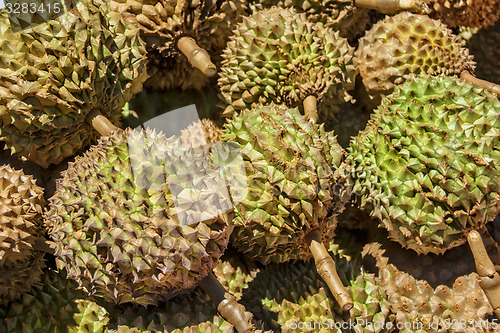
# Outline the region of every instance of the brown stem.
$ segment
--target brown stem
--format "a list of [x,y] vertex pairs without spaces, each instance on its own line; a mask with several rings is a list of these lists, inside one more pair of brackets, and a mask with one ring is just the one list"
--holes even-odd
[[221,316],[234,326],[239,333],[244,333],[251,332],[254,328],[251,322],[253,317],[251,313],[247,312],[244,306],[240,304],[236,301],[235,297],[228,293],[213,274],[211,271],[208,276],[201,280],[199,284],[201,288],[205,291],[216,305]]
[[40,252],[43,252],[51,254],[55,254],[56,248],[56,244],[43,238],[37,237],[34,242],[33,245],[33,249]]
[[120,129],[111,123],[106,117],[102,115],[100,111],[96,110],[92,110],[87,116],[87,122],[91,124],[94,128],[96,130],[103,136],[107,136],[108,135],[112,132]]
[[487,254],[481,235],[477,231],[473,230],[468,234],[468,242],[474,257],[477,272],[480,278],[479,284],[485,293],[497,317],[500,318],[500,275],[495,269],[494,265]]
[[315,261],[317,270],[319,274],[327,284],[333,295],[344,311],[349,311],[353,306],[353,301],[351,296],[347,289],[343,285],[337,272],[335,262],[326,249],[321,240],[321,236],[318,230],[315,230],[307,235],[307,240],[309,244],[309,247]]
[[373,9],[385,14],[394,14],[398,13],[402,11],[409,11],[420,14],[429,14],[430,10],[425,2],[420,0],[355,0],[355,5],[358,7]]
[[463,71],[461,74],[461,78],[465,81],[470,83],[476,86],[484,89],[498,96],[500,96],[500,85],[484,80],[478,78],[472,75],[471,73],[467,71]]
[[317,106],[317,98],[312,95],[308,95],[303,102],[304,109],[304,113],[309,120],[314,123],[316,123],[318,119]]
[[204,73],[208,77],[213,77],[216,73],[216,66],[212,62],[208,53],[206,50],[197,45],[196,41],[190,37],[182,37],[177,41],[177,46],[182,53],[186,56],[193,67],[198,69]]

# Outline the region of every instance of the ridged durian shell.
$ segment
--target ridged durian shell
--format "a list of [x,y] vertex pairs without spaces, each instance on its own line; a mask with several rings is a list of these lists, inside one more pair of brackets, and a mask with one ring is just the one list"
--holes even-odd
[[75,279],[93,295],[99,295],[116,303],[132,302],[144,305],[155,303],[159,299],[166,299],[183,290],[192,288],[213,269],[227,245],[232,228],[230,224],[232,208],[230,201],[220,190],[220,179],[214,174],[207,172],[209,160],[192,148],[186,148],[174,137],[168,139],[153,131],[137,131],[129,129],[125,131],[114,132],[108,137],[104,137],[83,156],[77,158],[63,174],[63,179],[58,182],[56,194],[50,199],[51,207],[46,219],[52,230],[50,234],[57,245],[58,266],[67,268],[69,278]]
[[464,234],[473,229],[477,229],[493,219],[500,209],[500,153],[497,139],[500,128],[500,102],[496,96],[453,77],[422,75],[398,87],[392,95],[385,99],[372,117],[366,129],[355,138],[348,149],[346,165],[354,184],[352,192],[357,204],[379,220],[388,231],[390,237],[404,246],[420,253],[442,253],[465,242]]
[[188,144],[194,147],[201,146],[206,146],[208,147],[210,143],[215,142],[220,142],[222,139],[222,129],[213,121],[207,118],[203,118],[196,122],[192,123],[186,128],[181,131],[180,139],[184,144]]
[[136,93],[142,89],[142,82],[146,79],[145,60],[145,49],[136,29],[130,25],[126,25],[117,13],[106,12],[106,4],[87,5],[82,1],[77,4],[75,9],[60,16],[53,20],[16,33],[5,27],[0,37],[0,137],[11,151],[44,167],[58,163],[68,156],[73,156],[92,141],[98,134],[85,119],[92,110],[98,110],[115,123],[120,119],[122,106]]
[[313,230],[320,230],[325,246],[333,236],[336,223],[335,216],[342,211],[348,195],[342,191],[343,178],[335,173],[335,168],[339,165],[343,149],[338,145],[332,132],[325,132],[322,126],[310,123],[295,109],[290,109],[285,106],[270,105],[245,111],[231,119],[225,126],[223,140],[236,143],[240,146],[246,170],[248,191],[246,197],[236,208],[235,229],[232,235],[232,243],[238,250],[263,263],[274,262],[282,262],[294,259],[307,259],[311,257],[305,236]]
[[318,100],[318,108],[321,118],[326,118],[337,110],[339,105],[350,98],[346,91],[353,87],[356,72],[352,62],[353,52],[347,41],[336,32],[319,23],[314,24],[308,21],[305,14],[299,14],[290,8],[273,7],[259,11],[246,18],[238,26],[231,37],[224,52],[222,66],[218,83],[221,90],[222,99],[226,106],[223,115],[229,117],[244,109],[273,103],[302,108],[304,99],[313,94]]
[[494,0],[432,0],[430,2],[430,6],[433,10],[431,17],[442,21],[451,28],[455,28],[461,26],[485,28],[494,24],[500,17],[500,0]]
[[427,73],[433,75],[443,74],[450,75],[459,75],[463,71],[473,72],[475,64],[467,49],[461,45],[459,39],[440,21],[431,19],[425,15],[418,15],[407,12],[403,12],[393,16],[388,16],[374,25],[359,42],[359,46],[355,54],[354,62],[358,69],[365,88],[370,97],[369,108],[378,106],[383,96],[390,94],[396,86],[402,84],[414,74]]
[[495,25],[486,29],[481,29],[470,38],[466,44],[474,58],[477,63],[475,73],[476,76],[494,83],[500,84],[500,22],[497,22]]

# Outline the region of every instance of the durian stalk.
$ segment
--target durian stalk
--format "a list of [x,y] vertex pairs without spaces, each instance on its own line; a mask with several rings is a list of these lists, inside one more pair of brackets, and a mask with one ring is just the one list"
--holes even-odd
[[497,317],[500,318],[500,275],[495,269],[495,267],[488,255],[481,237],[477,231],[473,230],[468,234],[468,242],[474,257],[477,272],[480,278],[479,284],[485,293]]
[[238,303],[235,297],[228,293],[213,274],[211,271],[209,275],[200,281],[199,285],[209,296],[216,305],[221,316],[234,326],[239,333],[244,333],[251,332],[254,328],[251,322],[253,317],[251,313],[247,312],[244,306]]
[[104,116],[97,110],[93,110],[88,114],[87,118],[87,122],[91,124],[94,128],[96,130],[103,136],[107,136],[112,132],[120,129],[114,125]]
[[196,41],[190,37],[183,37],[178,40],[177,45],[178,49],[188,58],[188,60],[193,67],[198,69],[202,72],[208,77],[213,77],[216,73],[216,66],[212,62],[208,53],[206,50],[197,45]]
[[423,2],[419,0],[355,0],[354,2],[357,7],[373,9],[385,14],[396,14],[402,11],[408,11],[413,12],[419,14],[429,14],[430,11],[427,5]]
[[307,237],[308,244],[315,261],[318,273],[327,284],[334,297],[344,311],[349,311],[353,306],[353,301],[351,296],[348,291],[344,286],[336,270],[336,265],[334,260],[327,251],[321,240],[321,236],[318,230],[315,230],[308,234]]
[[316,123],[318,119],[317,106],[317,100],[316,96],[310,95],[303,100],[304,112],[305,115],[311,122]]
[[463,71],[461,74],[461,78],[465,81],[470,83],[476,86],[484,89],[498,96],[500,96],[500,85],[484,80],[477,78],[467,71]]

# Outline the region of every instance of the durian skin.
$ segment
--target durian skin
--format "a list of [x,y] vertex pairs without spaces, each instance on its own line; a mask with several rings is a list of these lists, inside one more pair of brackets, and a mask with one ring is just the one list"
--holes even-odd
[[330,114],[336,112],[340,105],[351,98],[347,91],[353,88],[356,72],[353,62],[353,49],[344,38],[340,37],[338,32],[328,29],[322,24],[309,22],[305,14],[298,14],[291,8],[275,7],[259,11],[246,18],[239,24],[230,38],[224,53],[218,82],[221,92],[221,97],[226,106],[222,116],[230,117],[244,109],[272,103],[285,104],[290,107],[299,107],[302,111],[304,99],[311,94],[318,99],[318,112],[321,118],[327,119]]
[[25,159],[31,160],[44,167],[61,162],[64,158],[75,155],[97,137],[97,133],[85,119],[92,110],[98,110],[116,124],[121,117],[121,108],[136,93],[140,91],[147,76],[145,65],[145,48],[143,42],[139,39],[137,29],[123,21],[117,13],[109,12],[105,3],[97,2],[95,6],[82,2],[76,3],[76,8],[59,16],[54,20],[14,33],[6,27],[6,16],[2,17],[3,32],[0,38],[0,137],[13,152]]
[[145,84],[157,89],[170,89],[179,87],[184,90],[189,89],[200,89],[211,81],[199,70],[192,67],[187,58],[179,50],[176,45],[178,40],[183,37],[193,37],[198,45],[206,50],[215,64],[219,64],[221,60],[220,55],[234,27],[246,9],[246,0],[141,0],[137,1],[129,0],[113,0],[109,2],[111,9],[122,14],[128,21],[138,26],[142,37],[146,42],[149,62],[148,67],[151,77]]
[[382,98],[390,94],[396,86],[405,82],[413,75],[424,73],[435,75],[443,74],[459,76],[462,71],[474,72],[475,63],[466,48],[460,44],[458,37],[440,21],[432,19],[425,15],[412,14],[406,11],[393,16],[388,16],[375,24],[359,41],[359,46],[355,54],[354,62],[359,71],[364,86],[369,96],[366,105],[371,108],[377,107],[380,103]]
[[248,191],[244,200],[235,207],[234,230],[231,236],[232,244],[241,252],[253,259],[266,264],[270,262],[282,262],[295,259],[307,259],[311,257],[305,236],[313,230],[319,230],[325,246],[333,236],[337,221],[335,217],[343,208],[348,198],[341,185],[335,192],[336,184],[342,185],[344,179],[333,170],[339,165],[343,150],[337,143],[333,132],[325,132],[322,126],[310,123],[299,113],[298,109],[290,109],[285,106],[269,105],[267,106],[244,111],[230,120],[225,126],[223,137],[224,141],[237,143],[240,147],[246,170]]
[[500,84],[500,21],[497,21],[497,23],[487,29],[481,29],[468,40],[466,45],[472,55],[477,63],[475,74],[478,78],[484,79],[497,84]]
[[441,20],[449,27],[454,28],[461,26],[476,28],[486,28],[496,23],[500,17],[500,0],[476,0],[472,1],[454,0],[432,0],[429,4],[433,10],[430,15],[433,18]]
[[385,99],[372,117],[366,129],[351,142],[345,165],[353,183],[352,193],[358,205],[380,221],[381,225],[389,231],[390,238],[419,253],[443,253],[448,249],[458,246],[466,242],[464,234],[473,229],[477,229],[494,218],[500,208],[500,151],[498,145],[498,138],[500,127],[500,102],[496,96],[453,77],[422,75],[398,87],[392,95]]
[[[191,179],[205,162],[195,152],[183,147],[175,137],[169,138],[149,130],[142,132],[129,129],[122,132],[114,132],[108,137],[104,137],[83,156],[75,159],[57,185],[57,192],[50,200],[50,210],[46,215],[46,220],[51,229],[50,235],[57,246],[56,254],[58,267],[66,267],[69,277],[75,279],[93,295],[102,296],[110,302],[118,303],[131,302],[143,305],[154,304],[159,300],[169,298],[182,291],[193,287],[213,269],[226,247],[232,230],[230,200],[217,191],[217,179],[207,176],[201,180]],[[186,189],[195,191],[193,195],[199,194],[199,202],[181,204],[183,193],[179,194],[176,205],[169,184],[177,180],[182,181],[177,187],[186,185]],[[193,186],[190,182],[197,182],[197,186],[207,186],[208,190]]]

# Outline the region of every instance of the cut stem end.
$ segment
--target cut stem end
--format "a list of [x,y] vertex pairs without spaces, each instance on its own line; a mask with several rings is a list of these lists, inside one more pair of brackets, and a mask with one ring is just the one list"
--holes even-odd
[[193,67],[198,69],[202,72],[208,77],[213,77],[217,72],[216,66],[212,62],[208,53],[206,50],[197,45],[196,41],[190,37],[183,37],[178,40],[177,45],[178,49],[188,58],[188,60]]
[[474,76],[469,72],[464,70],[461,74],[461,79],[472,84],[476,86],[484,89],[498,96],[500,96],[500,85],[484,80],[478,78]]
[[430,14],[430,10],[426,3],[420,0],[355,0],[355,4],[357,7],[373,9],[385,14],[396,14],[402,11],[408,11],[413,12],[419,14]]
[[318,121],[317,104],[317,98],[312,95],[308,95],[303,102],[305,116],[312,122],[315,123]]
[[106,117],[102,115],[100,111],[96,110],[92,110],[87,116],[87,122],[92,125],[95,130],[99,132],[102,136],[108,136],[111,132],[115,131],[120,130],[120,129],[111,123]]

